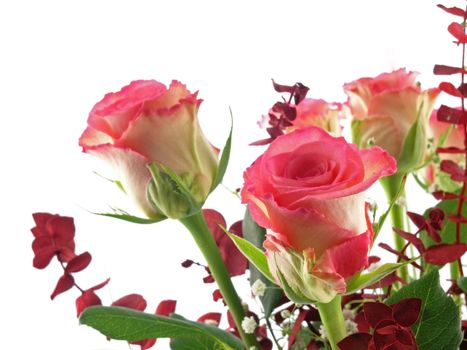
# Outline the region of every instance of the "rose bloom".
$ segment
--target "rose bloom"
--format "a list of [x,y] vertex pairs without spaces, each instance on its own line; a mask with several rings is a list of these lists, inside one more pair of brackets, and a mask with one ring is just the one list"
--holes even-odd
[[149,202],[147,194],[151,175],[147,167],[152,162],[169,168],[185,180],[195,200],[200,203],[204,202],[212,187],[218,168],[218,150],[209,143],[199,126],[197,114],[201,100],[197,99],[196,93],[190,93],[184,85],[174,80],[168,89],[162,84],[153,80],[140,80],[133,82],[116,93],[110,93],[94,106],[89,115],[88,126],[79,140],[84,152],[98,156],[110,164],[114,169],[126,192],[144,212],[149,218],[159,218],[162,214],[171,216],[178,208],[172,208],[170,198],[164,202],[164,198],[156,199],[157,204],[169,208],[162,212]]
[[[344,89],[349,98],[347,102],[353,116],[352,127],[353,140],[361,149],[374,144],[383,148],[397,159],[399,170],[410,171],[422,165],[427,155],[428,129],[428,119],[440,90],[436,88],[423,91],[416,81],[418,73],[408,72],[403,68],[389,73],[385,73],[373,78],[363,78],[344,85]],[[420,117],[416,135],[412,135],[413,140],[408,140],[411,128],[415,125],[418,117]],[[404,146],[407,141],[407,148],[405,152],[411,155],[404,154]]]
[[[296,117],[293,121],[288,120],[290,125],[284,128],[284,133],[289,133],[298,129],[310,126],[316,126],[336,136],[340,136],[342,129],[339,123],[342,112],[342,105],[338,103],[330,103],[320,99],[316,99],[306,98],[296,105]],[[274,116],[279,119],[281,114],[270,109],[267,115],[263,115],[258,124],[261,128],[267,128],[271,116]]]
[[367,216],[364,191],[382,176],[391,175],[396,171],[396,162],[387,152],[378,147],[360,150],[354,145],[347,143],[343,137],[335,138],[318,127],[309,127],[278,137],[267,149],[244,173],[244,186],[241,193],[242,201],[248,204],[253,219],[261,226],[268,229],[267,239],[264,245],[271,273],[292,300],[302,303],[309,302],[329,302],[338,293],[344,293],[346,289],[346,280],[368,265],[368,255],[372,237],[372,228]]
[[[434,147],[438,147],[442,138],[445,138],[444,143],[442,145],[443,148],[453,147],[460,148],[464,148],[464,134],[461,125],[455,125],[443,122],[437,121],[437,110],[434,110],[430,118],[429,123],[433,136]],[[449,174],[440,171],[439,162],[435,164],[431,163],[425,168],[425,177],[428,184],[437,189],[450,192],[454,192],[461,187],[462,184],[451,179]],[[439,161],[446,160],[450,160],[462,165],[465,161],[465,158],[463,154],[448,154],[444,153],[439,155]],[[452,125],[453,127],[449,130]]]
[[339,123],[342,105],[335,103],[329,103],[321,99],[314,99],[308,98],[303,100],[296,106],[297,116],[292,122],[293,125],[287,128],[287,132],[291,132],[295,130],[309,126],[316,126],[330,133],[335,136],[341,136],[341,127]]

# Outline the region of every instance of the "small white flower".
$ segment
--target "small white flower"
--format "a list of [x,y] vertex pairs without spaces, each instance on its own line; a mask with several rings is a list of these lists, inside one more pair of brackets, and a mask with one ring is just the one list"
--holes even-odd
[[216,326],[216,327],[218,326],[218,322],[215,320],[211,319],[208,319],[204,320],[204,323],[211,326]]
[[248,349],[251,350],[258,350],[258,348],[256,346],[252,346]]
[[328,338],[327,332],[324,326],[325,325],[321,325],[319,329],[319,332],[321,336],[321,338],[326,339]]
[[344,321],[344,325],[346,330],[349,335],[352,334],[356,333],[358,332],[358,328],[356,323],[353,321],[349,319],[347,319]]
[[352,310],[348,309],[344,309],[343,312],[344,321],[345,320],[353,320],[355,317],[354,312]]
[[257,279],[253,284],[251,287],[253,295],[260,297],[264,296],[265,291],[266,289],[266,285],[259,279]]
[[253,334],[257,326],[257,324],[253,316],[249,317],[245,317],[242,321],[241,325],[246,334]]
[[285,309],[281,311],[280,314],[284,319],[286,319],[290,317],[291,316],[291,312],[287,309]]
[[406,208],[407,206],[407,202],[405,198],[406,197],[401,196],[396,200],[395,204],[396,204],[401,207]]

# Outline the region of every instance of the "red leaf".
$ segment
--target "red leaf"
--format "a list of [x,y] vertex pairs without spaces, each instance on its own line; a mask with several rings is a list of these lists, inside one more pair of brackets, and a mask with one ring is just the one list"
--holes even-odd
[[185,261],[181,263],[182,267],[187,268],[191,266],[193,266],[191,265],[195,262],[192,260],[189,259],[185,260]]
[[437,153],[452,154],[463,154],[467,152],[465,151],[467,150],[456,147],[438,147],[436,151]]
[[458,260],[467,250],[467,244],[459,243],[457,244],[444,244],[433,246],[427,249],[424,255],[424,260],[428,263],[436,265],[444,265],[451,262]]
[[450,75],[460,73],[464,73],[464,75],[467,71],[461,68],[444,65],[435,65],[433,69],[433,73],[436,75]]
[[392,320],[392,309],[388,306],[383,303],[379,302],[368,302],[363,305],[363,307],[365,318],[371,327],[374,328],[383,320]]
[[71,260],[68,263],[65,270],[68,273],[75,273],[84,270],[90,263],[92,259],[92,257],[90,253],[89,252],[85,252],[75,257]]
[[219,289],[216,289],[213,293],[213,300],[216,302],[221,299],[222,299],[222,295]]
[[467,43],[467,36],[464,31],[464,27],[461,24],[454,22],[448,26],[448,30],[458,41],[458,42],[462,44]]
[[453,124],[466,124],[467,122],[467,118],[466,113],[465,113],[461,110],[443,105],[441,105],[438,110],[437,115],[437,120],[443,122],[445,122]]
[[197,319],[197,322],[204,323],[209,320],[213,321],[219,326],[221,319],[221,313],[214,312],[210,312],[203,315]]
[[[35,255],[33,261],[33,266],[38,269],[42,269],[48,266],[50,263],[56,252],[55,248],[53,247],[46,247],[43,249],[37,250],[35,251]],[[40,238],[38,238],[32,243],[34,243],[38,242]]]
[[308,311],[309,310],[301,309],[297,318],[295,321],[288,339],[288,349],[292,349],[291,348],[295,341],[296,337],[298,333],[302,328],[302,323],[307,315]]
[[450,95],[457,97],[463,97],[460,91],[452,84],[448,82],[443,82],[439,84],[439,89]]
[[164,300],[160,302],[156,310],[156,315],[169,316],[173,313],[175,312],[177,300]]
[[396,303],[391,306],[393,313],[394,320],[400,325],[404,327],[409,327],[416,323],[419,317],[421,309],[422,303],[421,299],[417,298],[405,298]]
[[369,256],[368,261],[368,265],[372,265],[371,264],[379,262],[381,259],[380,257],[376,256]]
[[407,346],[411,346],[415,344],[415,341],[410,331],[406,329],[397,329],[396,333],[395,331],[396,338],[400,343]]
[[70,289],[74,286],[74,277],[69,274],[65,273],[64,275],[60,277],[53,292],[50,297],[52,300],[58,295]]
[[424,216],[421,215],[413,212],[407,212],[407,214],[412,222],[416,225],[419,230],[421,230],[425,228],[426,226],[426,221],[424,217]]
[[79,317],[82,312],[88,307],[96,305],[102,305],[101,299],[95,294],[93,290],[88,290],[84,292],[83,292],[81,296],[76,299],[76,303],[77,317]]
[[141,311],[144,311],[147,305],[146,301],[141,295],[137,294],[132,294],[125,296],[113,302],[111,305],[114,306],[124,307]]
[[440,165],[440,167],[441,171],[445,172],[451,175],[451,179],[455,181],[464,181],[466,178],[465,174],[465,170],[461,168],[458,164],[451,160],[443,160]]
[[438,4],[437,6],[447,12],[454,15],[459,16],[463,18],[466,16],[465,12],[463,9],[456,7],[449,7],[449,8],[441,4]]
[[402,230],[396,227],[393,227],[394,231],[400,235],[403,238],[409,242],[413,244],[420,253],[422,255],[425,250],[425,248],[422,241],[417,237],[415,235],[408,232]]
[[369,345],[372,339],[371,335],[367,333],[356,333],[347,337],[342,340],[337,344],[340,349],[343,350],[365,350],[369,349]]

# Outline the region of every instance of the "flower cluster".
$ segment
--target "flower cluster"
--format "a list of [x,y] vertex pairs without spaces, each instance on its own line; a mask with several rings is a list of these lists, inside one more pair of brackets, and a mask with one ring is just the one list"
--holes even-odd
[[[461,310],[467,301],[467,279],[464,275],[462,259],[467,249],[467,127],[465,65],[462,61],[462,68],[436,64],[435,75],[461,75],[460,86],[444,81],[437,87],[424,89],[418,81],[418,74],[404,68],[371,77],[361,78],[342,85],[348,101],[332,102],[307,96],[310,89],[302,83],[292,85],[272,84],[275,91],[286,96],[272,106],[259,124],[267,130],[268,138],[251,143],[256,146],[267,146],[262,153],[244,172],[243,185],[237,194],[246,210],[245,217],[229,226],[220,212],[203,207],[209,195],[222,181],[228,165],[231,147],[231,132],[222,153],[209,142],[200,128],[197,115],[202,100],[176,80],[168,87],[154,80],[137,80],[115,93],[108,93],[90,112],[87,127],[78,141],[84,152],[101,158],[114,170],[115,181],[146,217],[141,217],[118,211],[104,215],[139,223],[153,223],[166,219],[178,219],[190,233],[206,262],[182,261],[183,268],[201,266],[205,271],[204,283],[217,283],[212,299],[223,302],[227,327],[222,324],[222,312],[208,312],[192,322],[176,313],[176,300],[163,300],[152,314],[144,313],[148,303],[140,294],[129,294],[104,307],[97,292],[109,283],[108,279],[86,290],[77,285],[74,275],[90,266],[91,254],[75,252],[75,226],[72,218],[44,213],[33,214],[33,266],[43,270],[55,257],[64,270],[51,295],[52,299],[74,287],[81,293],[76,300],[76,309],[80,322],[95,328],[109,338],[126,340],[144,350],[153,346],[158,338],[170,338],[171,349],[276,349],[389,350],[422,350],[432,343],[439,349],[457,349],[462,341]],[[412,175],[424,189],[440,202],[421,214],[408,210],[412,198],[406,195],[406,182]],[[463,49],[467,43],[465,28],[467,12],[459,8],[440,6],[444,11],[463,19],[449,25],[448,30]],[[387,206],[382,213],[369,203],[366,191],[379,181],[387,197]],[[232,279],[237,276],[245,282],[246,275],[251,287],[251,300],[240,298]],[[434,108],[441,92],[460,99],[460,106]],[[395,261],[383,263],[381,258],[370,254],[378,239],[378,245],[396,256]],[[450,287],[447,292],[441,287],[439,270],[449,264]],[[394,243],[379,234],[388,216],[391,220]],[[352,143],[343,136],[341,118],[348,118]],[[254,300],[258,308],[247,303]]]

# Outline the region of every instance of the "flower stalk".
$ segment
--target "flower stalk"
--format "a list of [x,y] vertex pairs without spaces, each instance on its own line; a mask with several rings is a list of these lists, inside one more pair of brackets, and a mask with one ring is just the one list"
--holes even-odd
[[201,211],[196,214],[180,219],[180,222],[188,229],[206,260],[211,273],[214,278],[225,301],[232,315],[239,333],[247,349],[259,349],[259,346],[253,334],[246,334],[241,325],[242,321],[245,317],[245,313],[240,299],[234,287],[227,269],[214,239],[208,227]]
[[347,336],[344,323],[344,319],[341,307],[342,296],[338,294],[331,302],[327,303],[317,303],[317,305],[321,320],[325,328],[330,345],[332,350],[339,350],[337,343],[341,340]]
[[[403,181],[404,175],[397,173],[391,176],[383,178],[380,181],[385,191],[387,199],[390,203],[395,202],[390,211],[391,223],[393,227],[405,230],[406,214],[406,210],[405,206],[401,204],[399,199],[405,200],[405,193],[404,188],[400,188],[406,184]],[[395,247],[399,252],[403,251],[407,243],[405,239],[393,231],[393,234]],[[409,276],[408,269],[406,265],[400,268],[398,272],[400,277],[407,281]]]

